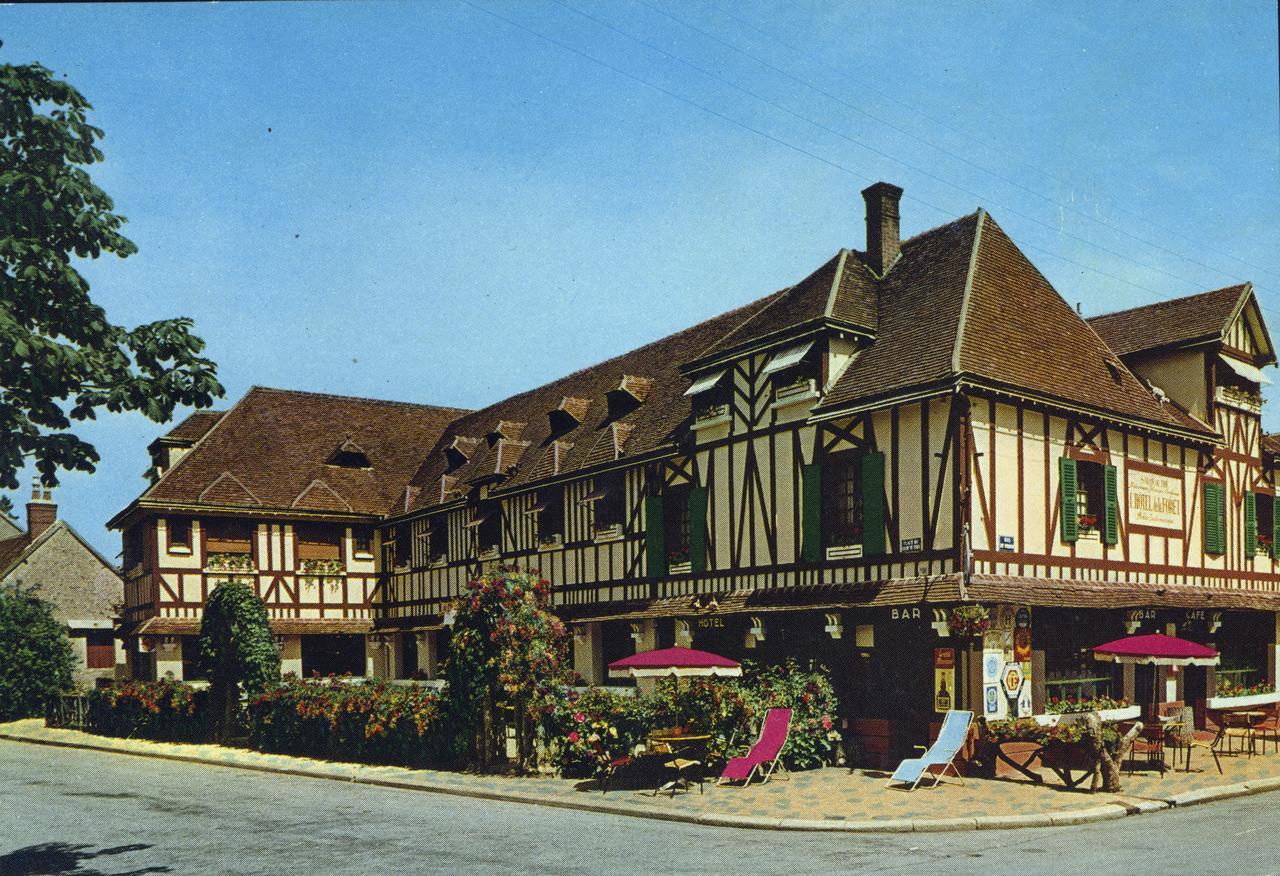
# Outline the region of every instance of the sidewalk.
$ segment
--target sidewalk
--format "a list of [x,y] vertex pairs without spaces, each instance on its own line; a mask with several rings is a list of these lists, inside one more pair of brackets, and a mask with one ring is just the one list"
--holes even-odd
[[1079,824],[1280,788],[1280,755],[1223,758],[1224,775],[1219,775],[1208,757],[1201,772],[1125,775],[1123,795],[1068,791],[1046,771],[1045,786],[1020,779],[967,779],[962,787],[952,779],[937,788],[908,792],[886,789],[882,772],[829,768],[795,773],[790,779],[747,788],[706,786],[704,795],[696,792],[657,797],[621,789],[602,794],[589,782],[546,777],[513,778],[330,762],[207,745],[162,743],[104,737],[77,731],[45,728],[41,719],[0,724],[0,739],[64,746],[446,794],[631,816],[753,828],[865,832],[898,832],[988,829]]

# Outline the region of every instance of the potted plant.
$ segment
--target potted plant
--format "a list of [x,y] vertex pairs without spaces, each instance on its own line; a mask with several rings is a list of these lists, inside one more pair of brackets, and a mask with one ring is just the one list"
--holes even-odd
[[1280,693],[1273,689],[1272,684],[1262,683],[1249,686],[1243,686],[1223,680],[1218,683],[1215,696],[1208,698],[1206,705],[1210,709],[1231,709],[1270,704],[1280,702]]
[[991,624],[989,610],[983,605],[965,605],[953,608],[949,622],[949,627],[952,633],[957,636],[980,636],[989,631]]

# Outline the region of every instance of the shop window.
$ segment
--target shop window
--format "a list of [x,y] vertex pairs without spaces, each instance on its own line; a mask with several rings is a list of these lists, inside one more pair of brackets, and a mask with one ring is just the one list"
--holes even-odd
[[166,522],[167,526],[168,548],[171,553],[190,553],[192,542],[192,523],[190,518],[168,518]]
[[562,542],[564,534],[564,514],[563,487],[552,487],[539,491],[537,495],[536,530],[539,545],[550,545]]
[[371,527],[352,527],[352,545],[353,553],[356,557],[365,558],[372,557],[372,552],[373,532]]
[[295,529],[297,536],[297,559],[302,560],[341,560],[340,531],[336,526],[325,524],[298,524]]
[[829,547],[861,544],[863,540],[863,514],[860,454],[850,451],[834,454],[829,457],[823,471],[824,480],[823,499],[823,543]]

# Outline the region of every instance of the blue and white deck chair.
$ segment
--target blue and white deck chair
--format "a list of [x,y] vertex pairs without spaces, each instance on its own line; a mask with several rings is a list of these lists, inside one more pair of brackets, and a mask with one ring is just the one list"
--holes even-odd
[[963,779],[954,763],[954,759],[965,744],[974,712],[954,710],[947,712],[938,737],[922,756],[902,761],[885,787],[891,787],[896,784],[906,784],[910,786],[907,790],[913,790],[932,767],[943,767],[935,773],[932,787],[936,787],[949,768],[963,785]]

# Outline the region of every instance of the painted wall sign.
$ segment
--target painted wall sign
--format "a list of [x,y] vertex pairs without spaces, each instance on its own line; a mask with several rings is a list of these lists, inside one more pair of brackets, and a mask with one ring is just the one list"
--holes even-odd
[[1013,646],[1014,660],[1020,663],[1026,663],[1031,660],[1032,652],[1032,639],[1030,627],[1019,627],[1014,631],[1013,642]]
[[1013,536],[1009,535],[998,535],[998,550],[1002,552],[1013,552],[1015,549],[1015,541]]
[[984,712],[987,717],[999,717],[1004,700],[1000,695],[998,684],[989,684],[984,686]]
[[1183,482],[1178,478],[1153,472],[1136,469],[1131,464],[1127,472],[1127,521],[1130,526],[1171,531],[1181,535],[1183,524]]
[[1002,680],[1006,693],[1011,697],[1016,697],[1020,691],[1022,687],[1024,675],[1021,666],[1016,663],[1007,663],[1002,672]]
[[934,652],[935,673],[934,690],[934,711],[946,713],[952,709],[954,702],[956,657],[954,648],[936,648]]
[[923,616],[920,607],[909,607],[907,608],[894,608],[890,609],[890,619],[893,621],[903,621],[920,620]]
[[724,618],[714,617],[710,618],[701,618],[697,619],[697,626],[702,629],[716,628],[722,630],[725,626]]
[[917,552],[921,551],[922,547],[922,540],[919,536],[912,538],[905,538],[901,540],[900,547],[900,552],[904,553]]

